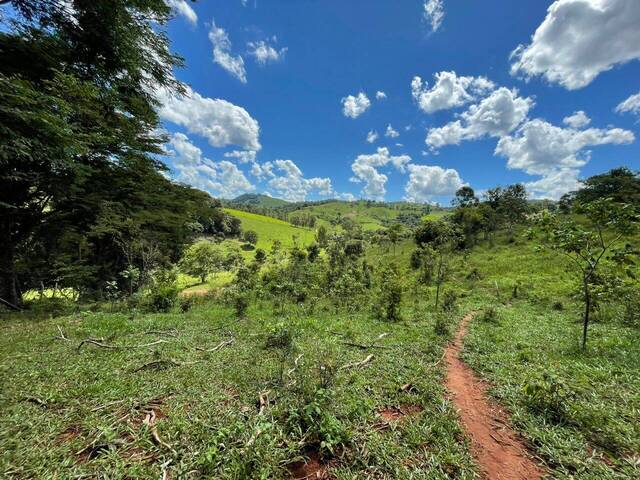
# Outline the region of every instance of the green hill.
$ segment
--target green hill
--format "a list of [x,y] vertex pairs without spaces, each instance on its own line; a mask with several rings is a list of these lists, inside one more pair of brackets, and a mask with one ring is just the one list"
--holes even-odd
[[229,208],[224,208],[225,212],[240,219],[242,223],[242,231],[253,230],[258,234],[258,239],[257,248],[261,248],[266,250],[270,249],[274,241],[278,240],[286,247],[292,246],[296,241],[302,245],[307,245],[313,241],[315,233],[313,229],[304,228],[295,226],[287,222],[271,217]]
[[392,223],[400,221],[404,223],[417,222],[426,217],[438,218],[446,214],[447,210],[420,204],[404,202],[385,203],[377,202],[371,202],[363,200],[352,202],[339,201],[324,202],[306,206],[290,213],[294,215],[297,211],[308,213],[328,222],[336,222],[343,218],[349,218],[361,225],[363,229],[368,230],[382,229]]
[[271,208],[275,208],[280,207],[284,205],[288,205],[290,202],[282,199],[271,197],[267,195],[261,194],[251,194],[247,193],[239,196],[233,199],[228,203],[238,205],[248,205],[264,207]]

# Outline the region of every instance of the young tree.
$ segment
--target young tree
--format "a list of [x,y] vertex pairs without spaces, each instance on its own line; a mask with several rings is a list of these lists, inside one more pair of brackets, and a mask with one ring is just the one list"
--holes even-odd
[[255,246],[257,244],[258,240],[258,233],[252,230],[248,230],[243,233],[243,237],[244,241],[250,244]]
[[615,203],[611,198],[602,198],[589,203],[578,206],[578,211],[586,217],[588,223],[577,222],[548,215],[542,215],[540,222],[543,229],[547,234],[552,248],[560,252],[570,259],[575,271],[578,275],[580,282],[580,289],[584,307],[583,320],[582,349],[586,348],[587,336],[592,306],[592,290],[603,261],[607,259],[606,255],[610,254],[611,260],[622,263],[630,260],[628,249],[615,249],[625,234],[629,234],[633,229],[636,218],[630,205]]
[[475,195],[474,190],[469,186],[464,186],[456,191],[455,197],[452,203],[454,206],[463,207],[469,207],[474,206],[478,204],[478,199]]
[[326,248],[328,241],[328,233],[326,228],[324,225],[320,225],[316,232],[315,237],[317,244],[322,248]]
[[225,259],[223,254],[219,245],[206,241],[201,241],[192,245],[186,250],[184,255],[179,264],[182,271],[186,274],[200,278],[201,283],[205,283],[206,279],[208,275],[217,273],[222,267]]
[[448,259],[452,252],[460,245],[461,239],[460,233],[456,227],[448,222],[440,220],[441,221],[426,221],[415,233],[415,240],[419,247],[430,247],[435,253],[436,260],[434,269],[436,289],[435,308],[438,308],[441,286],[445,282],[448,272]]
[[393,252],[395,256],[396,250],[396,244],[400,241],[402,234],[403,228],[400,223],[394,223],[387,229],[386,233],[389,240],[393,246]]

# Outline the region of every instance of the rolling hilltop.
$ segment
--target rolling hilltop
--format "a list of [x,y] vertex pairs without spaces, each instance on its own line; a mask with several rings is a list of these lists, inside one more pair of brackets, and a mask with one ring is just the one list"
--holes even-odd
[[405,202],[378,202],[367,200],[360,200],[351,202],[333,199],[313,202],[292,202],[259,194],[245,194],[225,202],[225,206],[231,209],[248,212],[279,219],[299,226],[314,227],[318,221],[335,226],[347,221],[353,221],[359,225],[365,230],[376,230],[383,229],[395,223],[399,223],[409,226],[416,226],[425,218],[439,218],[446,214],[451,209],[435,206]]

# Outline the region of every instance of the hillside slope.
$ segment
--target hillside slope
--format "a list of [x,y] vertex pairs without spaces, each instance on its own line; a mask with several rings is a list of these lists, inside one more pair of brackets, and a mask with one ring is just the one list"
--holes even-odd
[[270,249],[275,240],[279,240],[283,246],[288,247],[293,245],[297,242],[302,245],[306,245],[312,242],[315,234],[314,230],[295,226],[287,222],[271,217],[229,208],[224,208],[225,212],[240,219],[242,223],[242,231],[253,230],[258,234],[258,239],[257,248],[261,248],[266,250]]

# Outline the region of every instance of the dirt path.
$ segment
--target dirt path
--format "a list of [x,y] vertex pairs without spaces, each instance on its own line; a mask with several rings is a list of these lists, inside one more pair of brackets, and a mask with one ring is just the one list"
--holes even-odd
[[467,327],[475,314],[469,313],[462,319],[454,341],[446,348],[445,357],[447,367],[446,386],[457,409],[465,432],[470,439],[472,452],[476,461],[480,468],[483,480],[533,480],[542,478],[544,470],[531,459],[523,442],[511,428],[506,414],[496,403],[489,400],[486,394],[487,386],[459,357],[462,347],[463,339],[467,332]]

